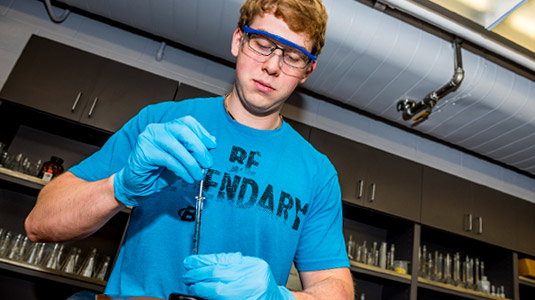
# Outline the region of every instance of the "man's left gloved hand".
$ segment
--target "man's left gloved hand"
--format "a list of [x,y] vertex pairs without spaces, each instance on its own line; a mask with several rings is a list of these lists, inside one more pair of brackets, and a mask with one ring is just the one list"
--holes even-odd
[[255,257],[242,256],[242,253],[223,253],[219,254],[197,255],[188,256],[184,261],[184,265],[187,271],[184,276],[184,281],[189,287],[190,294],[211,300],[295,300],[295,298],[289,290],[283,286],[278,286],[266,261]]

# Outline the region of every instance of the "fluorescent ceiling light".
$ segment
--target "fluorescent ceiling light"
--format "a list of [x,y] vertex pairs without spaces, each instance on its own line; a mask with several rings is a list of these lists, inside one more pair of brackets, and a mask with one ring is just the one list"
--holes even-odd
[[535,52],[535,0],[430,0],[430,1],[475,23],[480,25],[486,29],[502,36],[507,39],[532,52]]
[[519,7],[529,0],[448,0],[430,0],[433,2],[472,21],[481,25],[485,28],[490,30],[491,29],[508,16]]

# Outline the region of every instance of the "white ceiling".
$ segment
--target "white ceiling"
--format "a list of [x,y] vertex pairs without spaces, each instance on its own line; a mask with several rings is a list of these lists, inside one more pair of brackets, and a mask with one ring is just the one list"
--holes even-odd
[[[448,36],[434,36],[421,21],[411,21],[412,25],[377,9],[353,0],[324,0],[329,16],[326,44],[319,59],[318,67],[305,84],[304,88],[342,104],[367,112],[387,121],[444,141],[504,164],[528,174],[535,175],[535,82],[535,72],[527,70],[528,76],[522,76],[493,62],[486,58],[465,49],[461,51],[465,77],[460,87],[439,101],[428,119],[417,126],[411,126],[413,122],[404,121],[396,106],[397,101],[406,97],[420,101],[429,93],[441,87],[451,79],[454,69],[454,51]],[[69,5],[133,27],[170,41],[176,42],[229,61],[234,61],[228,50],[229,39],[235,28],[242,0],[161,0],[155,1],[133,0],[60,0]]]

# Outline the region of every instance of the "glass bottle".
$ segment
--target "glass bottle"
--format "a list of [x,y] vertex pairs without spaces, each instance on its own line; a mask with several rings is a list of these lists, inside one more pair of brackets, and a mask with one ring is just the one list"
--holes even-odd
[[39,160],[31,166],[29,173],[29,175],[37,177],[39,176],[42,166],[42,160]]
[[362,254],[362,263],[363,263],[367,264],[368,260],[367,262],[368,256],[368,252],[366,244],[366,241],[363,242],[362,251],[363,251]]
[[419,275],[420,276],[425,278],[427,274],[426,265],[427,267],[427,249],[426,245],[423,245],[421,254],[420,258]]
[[389,263],[388,261],[389,269],[392,270],[394,269],[395,251],[395,245],[393,244],[391,244],[390,252]]
[[348,257],[350,260],[354,260],[354,251],[355,243],[351,234],[350,233],[349,239],[347,243],[347,253]]
[[461,283],[461,268],[460,255],[457,251],[457,253],[455,253],[453,260],[453,284],[457,286],[459,286]]
[[452,284],[451,267],[451,257],[449,253],[447,253],[444,259],[443,276],[443,282],[447,284]]
[[425,269],[425,277],[423,277],[427,279],[431,279],[433,278],[433,274],[434,266],[433,268],[434,262],[431,253],[428,253],[428,256]]
[[475,264],[474,268],[475,272],[475,281],[474,283],[476,287],[479,287],[480,277],[480,267],[479,260],[477,257],[475,260]]
[[63,161],[64,160],[55,156],[51,156],[51,159],[43,164],[38,177],[46,180],[50,180],[52,177],[60,175],[62,173],[64,169],[62,165]]
[[443,275],[444,277],[443,270],[443,254],[441,253],[439,253],[436,263],[437,272],[436,275],[436,280],[440,282],[443,280]]
[[470,259],[467,263],[467,283],[466,281],[467,288],[472,289],[474,289],[474,260],[475,259],[471,258]]
[[379,254],[379,267],[383,269],[386,269],[387,267],[387,244],[386,242],[382,242],[380,247]]

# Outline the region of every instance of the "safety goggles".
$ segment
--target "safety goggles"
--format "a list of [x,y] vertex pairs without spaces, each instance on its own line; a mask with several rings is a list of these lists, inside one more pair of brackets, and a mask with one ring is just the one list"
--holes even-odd
[[[304,69],[313,61],[318,57],[310,53],[302,47],[279,36],[261,30],[253,29],[244,24],[243,30],[245,34],[244,42],[248,48],[258,55],[262,62],[267,61],[277,48],[282,51],[282,62],[289,67],[296,69]],[[277,44],[281,44],[288,47],[282,47]]]

